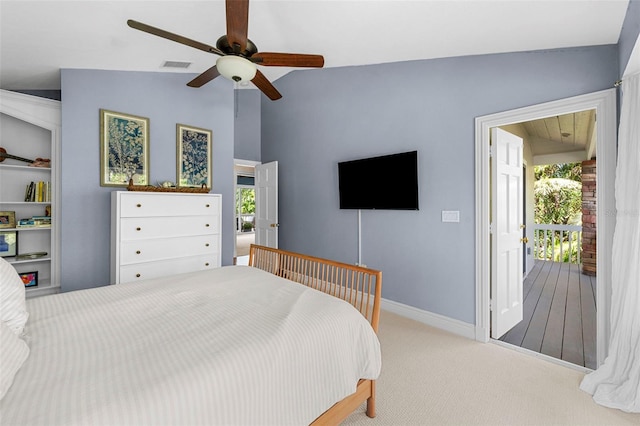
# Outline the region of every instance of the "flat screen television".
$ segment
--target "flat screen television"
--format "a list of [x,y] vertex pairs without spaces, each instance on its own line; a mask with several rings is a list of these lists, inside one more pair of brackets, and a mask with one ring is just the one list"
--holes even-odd
[[340,209],[371,209],[394,210],[418,210],[418,176],[417,151],[407,152],[342,162],[338,162],[339,186],[339,203]]

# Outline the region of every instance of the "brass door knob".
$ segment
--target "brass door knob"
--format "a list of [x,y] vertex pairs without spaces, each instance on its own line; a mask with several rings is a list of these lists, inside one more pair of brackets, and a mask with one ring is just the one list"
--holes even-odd
[[275,223],[276,224],[270,224],[270,227],[274,228],[279,227],[279,224]]
[[522,238],[521,237],[520,241],[526,244],[529,242],[528,238],[526,237]]

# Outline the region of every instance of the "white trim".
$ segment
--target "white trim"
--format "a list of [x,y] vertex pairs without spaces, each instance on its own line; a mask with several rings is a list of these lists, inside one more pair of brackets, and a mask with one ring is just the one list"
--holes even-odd
[[596,301],[597,305],[597,366],[603,362],[607,353],[610,327],[609,319],[611,292],[611,250],[615,217],[615,205],[614,188],[617,144],[616,143],[616,93],[614,88],[603,91],[475,118],[475,175],[476,235],[475,239],[476,287],[476,315],[475,340],[489,342],[490,313],[489,308],[490,266],[490,245],[489,224],[490,204],[489,171],[489,136],[490,128],[596,108],[597,126],[597,221],[598,232],[597,247],[597,266],[598,280]]
[[474,326],[470,324],[444,316],[426,311],[407,305],[385,299],[381,299],[381,309],[391,312],[404,317],[409,318],[427,325],[465,337],[473,340],[475,336]]
[[237,166],[251,166],[256,167],[254,166],[258,165],[262,163],[260,161],[246,160],[238,159],[234,159],[234,167]]

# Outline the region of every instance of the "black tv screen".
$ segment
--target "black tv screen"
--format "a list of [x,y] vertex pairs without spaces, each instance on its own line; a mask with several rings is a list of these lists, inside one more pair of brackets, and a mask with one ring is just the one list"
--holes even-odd
[[340,209],[374,209],[397,210],[418,210],[418,176],[417,151],[367,158],[338,163],[339,183],[339,203]]

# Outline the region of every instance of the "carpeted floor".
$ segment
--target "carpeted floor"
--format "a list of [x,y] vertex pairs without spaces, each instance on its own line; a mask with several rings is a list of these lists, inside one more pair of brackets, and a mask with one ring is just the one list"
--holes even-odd
[[377,383],[377,417],[373,419],[366,417],[363,407],[351,415],[342,425],[374,426],[381,425],[571,425],[640,425],[640,414],[632,414],[603,407],[594,403],[590,395],[581,391],[578,387],[583,376],[581,372],[491,343],[484,344],[448,333],[391,313],[382,311],[379,334],[383,357],[382,373]]

